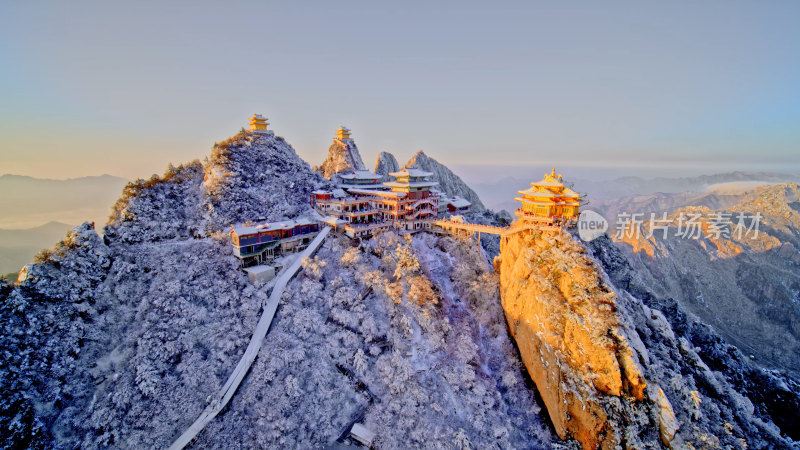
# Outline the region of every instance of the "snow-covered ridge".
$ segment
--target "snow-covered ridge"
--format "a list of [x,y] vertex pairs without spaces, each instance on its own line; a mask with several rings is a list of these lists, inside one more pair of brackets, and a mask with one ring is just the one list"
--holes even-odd
[[228,141],[216,145],[204,166],[205,177],[203,185],[207,199],[208,221],[207,229],[220,229],[236,223],[259,219],[273,221],[295,217],[309,211],[308,197],[313,190],[329,184],[298,156],[292,147],[281,136],[252,134],[244,132]]
[[366,167],[358,149],[353,139],[335,139],[329,148],[327,158],[317,170],[326,179],[333,180],[335,176],[340,173],[353,171],[366,170]]
[[[3,447],[25,442],[45,447],[166,447],[199,415],[245,349],[268,292],[250,285],[232,254],[227,229],[232,223],[261,218],[272,220],[295,217],[307,211],[310,191],[329,183],[310,169],[281,137],[243,133],[216,145],[207,160],[169,168],[165,175],[130,183],[115,210],[102,240],[89,224],[75,231],[74,236],[31,267],[30,277],[18,287],[0,283],[3,394],[0,398],[0,426],[10,431],[2,440]],[[522,447],[547,446],[551,438],[517,360],[496,299],[497,284],[481,250],[469,241],[421,235],[409,242],[390,234],[355,248],[348,240],[328,239],[316,258],[305,263],[303,275],[290,282],[255,364],[227,409],[199,435],[198,445],[219,448],[238,441],[249,447],[323,446],[332,442],[358,414],[367,413],[364,422],[377,433],[377,447],[420,447],[432,444]]]
[[380,152],[376,162],[374,173],[383,177],[381,180],[382,182],[391,181],[392,177],[388,174],[401,170],[395,156],[388,152]]
[[120,239],[127,243],[160,241],[165,239],[184,238],[216,232],[233,224],[259,219],[274,221],[297,216],[309,211],[308,196],[314,189],[327,185],[326,181],[311,169],[281,136],[243,132],[216,144],[204,162],[196,161],[176,167],[170,166],[163,176],[154,176],[147,180],[137,180],[127,185],[115,206],[104,235],[109,239]]
[[476,193],[459,177],[443,164],[428,156],[421,149],[408,161],[404,167],[415,167],[434,173],[432,179],[439,183],[439,189],[451,197],[461,197],[467,199],[472,205],[473,211],[478,212],[485,211],[485,207]]
[[[31,267],[29,278],[16,287],[0,281],[0,378],[3,388],[0,400],[0,446],[108,448],[166,447],[200,415],[243,354],[269,292],[248,283],[230,249],[229,225],[254,219],[279,220],[306,214],[310,191],[331,184],[309,168],[280,136],[243,132],[215,146],[207,160],[170,168],[163,176],[131,183],[116,208],[102,240],[89,224],[77,228],[62,244]],[[498,275],[486,264],[486,256],[473,240],[421,233],[407,239],[388,233],[360,243],[338,238],[328,238],[315,259],[304,260],[302,274],[287,284],[274,320],[253,365],[228,407],[197,437],[197,447],[320,447],[331,443],[356,419],[377,433],[376,448],[458,447],[549,448],[562,445],[543,419],[507,332],[500,304]],[[797,384],[758,368],[719,340],[709,327],[689,320],[677,304],[655,297],[640,284],[613,245],[598,239],[576,259],[570,240],[545,245],[549,254],[526,252],[517,261],[528,270],[556,270],[591,282],[589,293],[601,285],[618,297],[596,308],[618,307],[628,346],[611,356],[635,357],[647,380],[647,405],[629,403],[612,411],[613,426],[643,435],[629,441],[657,444],[662,436],[717,445],[781,448],[792,445],[773,423],[791,430],[798,406]],[[527,286],[545,285],[569,294],[565,314],[575,319],[593,297],[567,283],[558,284],[555,275],[514,281]]]

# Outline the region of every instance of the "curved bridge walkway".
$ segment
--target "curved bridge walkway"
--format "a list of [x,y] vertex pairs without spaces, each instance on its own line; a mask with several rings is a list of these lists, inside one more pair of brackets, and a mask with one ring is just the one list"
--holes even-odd
[[554,225],[541,224],[526,222],[522,224],[516,223],[510,226],[504,227],[469,223],[442,219],[434,221],[435,225],[447,231],[462,230],[480,233],[496,234],[502,236],[509,235],[523,230],[532,229],[547,231],[560,231],[562,227]]
[[287,284],[299,270],[302,264],[302,260],[313,255],[330,232],[332,228],[325,226],[304,251],[300,254],[290,266],[280,274],[275,284],[251,339],[241,359],[223,387],[215,396],[196,421],[179,437],[173,443],[168,449],[173,450],[178,450],[182,449],[209,423],[213,420],[216,416],[228,403],[249,370],[257,355],[276,312],[281,296]]

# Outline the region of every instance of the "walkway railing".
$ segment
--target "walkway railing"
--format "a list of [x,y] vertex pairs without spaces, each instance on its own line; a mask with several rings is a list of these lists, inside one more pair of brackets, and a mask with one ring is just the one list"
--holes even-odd
[[511,227],[503,227],[479,224],[468,223],[442,219],[434,222],[434,224],[445,229],[458,229],[476,232],[502,235]]
[[171,450],[181,450],[204,429],[228,403],[249,370],[257,355],[264,340],[272,320],[276,312],[283,291],[288,283],[299,270],[302,264],[303,259],[312,255],[319,247],[332,229],[326,226],[309,245],[284,272],[280,274],[274,286],[251,339],[242,357],[225,384],[197,419],[181,436],[177,438],[169,448]]
[[523,210],[519,208],[515,210],[515,215],[520,217],[524,217],[528,221],[534,221],[546,223],[553,223],[557,220],[562,219],[559,217],[547,217],[534,214]]
[[540,223],[530,222],[517,222],[511,226],[503,227],[454,221],[445,219],[434,221],[434,224],[446,230],[456,229],[481,233],[495,234],[503,236],[515,233],[520,231],[532,229],[546,231],[560,231],[562,227],[554,225],[545,225]]

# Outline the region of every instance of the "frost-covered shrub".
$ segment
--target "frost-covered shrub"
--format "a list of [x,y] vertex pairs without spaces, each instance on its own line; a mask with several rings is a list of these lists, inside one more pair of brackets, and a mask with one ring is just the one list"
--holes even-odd
[[[523,376],[514,348],[504,327],[488,327],[479,323],[504,323],[498,297],[493,308],[479,312],[460,293],[470,294],[490,269],[480,251],[471,243],[418,234],[411,242],[388,236],[384,244],[367,243],[373,251],[361,252],[335,237],[329,239],[305,268],[317,272],[312,276],[297,276],[289,285],[254,366],[225,414],[216,418],[198,438],[198,447],[222,447],[231,442],[242,442],[243,446],[317,447],[327,445],[343,432],[347,424],[359,417],[378,434],[376,448],[450,447],[453,442],[469,442],[473,448],[500,447],[546,447],[551,438]],[[465,280],[456,278],[450,252],[480,262]],[[442,291],[440,302],[417,302],[412,298],[419,282],[432,292]],[[394,277],[402,272],[413,280]],[[254,411],[258,426],[244,426],[253,422]],[[313,260],[327,262],[315,266]]]
[[323,260],[321,260],[316,256],[313,258],[303,258],[302,265],[304,269],[304,274],[309,277],[315,280],[319,281],[323,274],[323,269],[327,263]]
[[22,289],[29,296],[51,299],[63,299],[74,303],[93,299],[95,287],[103,280],[110,265],[109,252],[96,232],[92,223],[85,223],[71,230],[64,240],[60,241],[53,250],[42,253],[36,258],[35,263],[29,266],[27,279],[22,283]]
[[420,305],[430,304],[434,304],[438,303],[437,295],[436,295],[430,282],[425,276],[413,276],[408,279],[408,283],[409,287],[408,292],[408,298]]
[[357,248],[353,247],[346,250],[341,260],[342,265],[349,268],[356,267],[361,260],[361,250]]
[[232,224],[257,219],[276,220],[301,215],[310,211],[309,196],[312,191],[330,183],[311,169],[307,163],[298,157],[294,150],[283,138],[271,135],[260,135],[244,132],[227,141],[216,144],[204,166],[204,179],[203,186],[207,203],[208,217],[210,221],[207,225],[208,229],[215,230],[225,228]]
[[201,188],[203,169],[201,163],[196,160],[190,163],[176,167],[171,166],[161,177],[155,175],[149,180],[137,180],[128,184],[123,190],[122,195],[113,208],[112,214],[104,231],[107,240],[124,243],[145,243],[180,238],[188,238],[198,235],[201,231],[202,214],[204,209]]
[[[232,254],[226,227],[235,222],[263,218],[274,220],[307,212],[309,191],[325,185],[281,138],[243,133],[218,145],[206,162],[170,168],[163,176],[128,184],[101,239],[87,224],[77,229],[57,248],[43,254],[21,286],[0,285],[0,424],[3,448],[23,443],[36,448],[164,448],[195,419],[224,384],[245,348],[270,292],[249,284]],[[545,447],[551,438],[527,386],[505,328],[485,325],[502,323],[502,312],[490,302],[491,288],[477,290],[490,270],[481,252],[470,243],[421,234],[409,240],[390,232],[364,243],[361,251],[332,236],[288,286],[255,363],[226,410],[199,435],[195,446],[209,448],[321,447],[330,443],[357,417],[378,433],[378,448],[448,447],[454,442],[479,447]],[[473,262],[474,267],[456,272],[453,263],[459,257]],[[490,306],[479,311],[476,298]]]

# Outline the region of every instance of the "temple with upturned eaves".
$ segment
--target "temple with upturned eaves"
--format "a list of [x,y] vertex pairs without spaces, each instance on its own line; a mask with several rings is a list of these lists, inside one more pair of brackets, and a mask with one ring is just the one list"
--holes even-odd
[[520,221],[549,222],[571,222],[579,216],[580,198],[579,194],[564,184],[562,174],[557,174],[554,167],[551,173],[544,175],[543,179],[537,182],[532,182],[529,189],[518,191],[519,197],[514,198],[522,204],[515,212]]
[[382,231],[392,229],[402,233],[431,229],[441,214],[456,214],[470,211],[471,203],[461,197],[449,197],[436,189],[437,182],[430,180],[433,173],[412,167],[388,174],[395,180],[383,183],[378,182],[383,177],[363,168],[350,129],[342,126],[336,131],[334,142],[345,145],[345,151],[352,152],[348,159],[360,165],[349,170],[337,173],[332,179],[337,183],[336,188],[317,190],[311,194],[310,202],[316,211],[324,217],[324,222],[352,237],[367,237]]
[[[430,190],[439,183],[428,180],[432,173],[412,168],[389,174],[396,180],[377,185],[369,183],[364,186],[350,185],[331,190],[316,190],[311,195],[311,205],[321,214],[325,216],[324,222],[341,229],[350,237],[366,237],[381,231],[392,229],[404,232],[409,232],[430,229],[439,214],[439,194]],[[372,177],[363,177],[368,180]]]

